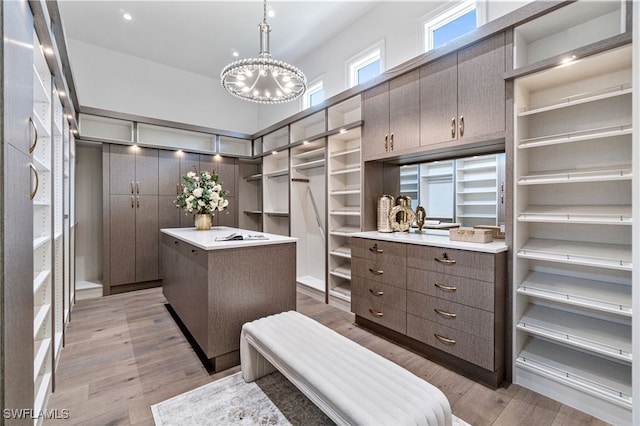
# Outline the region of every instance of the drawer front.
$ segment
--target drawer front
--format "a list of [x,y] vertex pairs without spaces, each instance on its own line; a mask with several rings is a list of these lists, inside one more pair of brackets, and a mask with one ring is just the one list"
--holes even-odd
[[469,306],[475,307],[490,312],[494,312],[494,284],[490,282],[476,280],[419,269],[411,268],[407,268],[407,289],[413,291]]
[[406,246],[405,244],[359,238],[351,238],[351,252],[353,257],[356,257],[373,260],[381,258],[381,257],[394,256],[402,258],[406,258]]
[[352,276],[358,276],[369,280],[373,280],[392,285],[397,287],[406,288],[406,259],[398,256],[385,256],[374,260],[358,258],[352,258],[351,269]]
[[495,277],[495,255],[488,253],[474,252],[470,251],[414,245],[407,246],[407,266],[452,275],[485,281],[493,282]]
[[486,340],[459,330],[453,329],[407,313],[407,335],[410,337],[450,354],[491,371],[495,371],[494,350],[493,341]]
[[382,310],[379,310],[371,304],[368,298],[363,298],[352,294],[351,305],[351,311],[357,315],[383,326],[403,334],[406,334],[406,327],[407,315],[405,310],[397,309],[390,307],[386,307]]
[[163,243],[173,247],[181,256],[185,257],[191,261],[202,267],[207,268],[208,262],[208,252],[178,239],[167,235],[163,233]]
[[384,311],[386,307],[390,307],[404,311],[406,310],[407,302],[406,298],[407,294],[406,289],[363,278],[363,277],[353,275],[351,285],[352,294],[369,301],[370,305],[377,311]]
[[407,291],[407,312],[414,315],[430,321],[439,324],[488,340],[493,341],[494,337],[494,316],[492,313],[419,293]]

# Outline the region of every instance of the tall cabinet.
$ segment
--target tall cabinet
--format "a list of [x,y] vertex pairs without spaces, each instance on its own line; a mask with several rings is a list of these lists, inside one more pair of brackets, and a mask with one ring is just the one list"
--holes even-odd
[[632,181],[637,178],[637,164],[632,164],[632,86],[631,46],[627,46],[517,79],[515,83],[515,148],[514,307],[514,381],[614,424],[630,424],[632,405],[632,305],[632,235],[637,231],[632,221]]

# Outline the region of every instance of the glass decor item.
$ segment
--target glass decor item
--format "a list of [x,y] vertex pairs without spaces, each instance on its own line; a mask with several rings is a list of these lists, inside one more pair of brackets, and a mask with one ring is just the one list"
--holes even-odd
[[378,199],[377,208],[377,228],[378,232],[383,232],[388,233],[392,232],[391,224],[389,220],[389,213],[394,204],[394,197],[390,195],[383,195]]
[[243,59],[227,65],[221,72],[221,84],[231,94],[241,99],[266,104],[274,104],[286,102],[296,99],[306,91],[306,77],[299,69],[287,63],[273,59],[269,52],[269,34],[272,28],[266,23],[267,13],[267,4],[264,0],[264,15],[263,20],[258,26],[260,33],[260,51],[257,58]]

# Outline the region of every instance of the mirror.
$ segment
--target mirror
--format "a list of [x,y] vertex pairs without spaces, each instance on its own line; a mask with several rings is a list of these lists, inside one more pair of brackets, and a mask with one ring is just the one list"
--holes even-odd
[[503,226],[505,221],[505,153],[475,156],[450,160],[443,160],[400,166],[400,194],[411,197],[411,206],[414,212],[419,204],[426,210],[426,227],[445,228],[455,224],[464,227],[471,227],[484,225],[493,226]]

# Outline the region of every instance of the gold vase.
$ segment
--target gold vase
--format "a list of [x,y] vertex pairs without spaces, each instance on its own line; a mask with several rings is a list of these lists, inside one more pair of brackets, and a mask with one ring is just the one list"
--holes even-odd
[[208,230],[211,228],[212,224],[212,215],[210,214],[195,214],[195,226],[196,230]]

